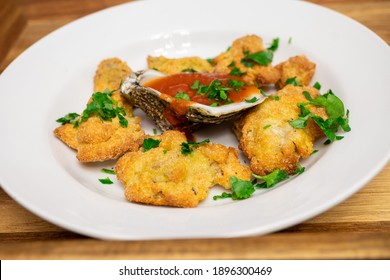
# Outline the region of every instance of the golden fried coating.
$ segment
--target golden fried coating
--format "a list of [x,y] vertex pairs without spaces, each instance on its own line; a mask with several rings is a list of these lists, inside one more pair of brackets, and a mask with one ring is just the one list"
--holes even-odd
[[[239,147],[250,160],[250,167],[254,173],[262,176],[270,173],[276,169],[280,169],[290,174],[296,171],[299,159],[308,157],[313,151],[313,143],[315,139],[323,135],[321,130],[310,118],[306,128],[302,129],[297,129],[292,127],[289,122],[298,118],[300,113],[300,108],[296,105],[301,102],[307,102],[306,97],[301,93],[306,91],[314,98],[319,94],[318,90],[312,87],[301,87],[288,85],[274,95],[279,98],[268,97],[264,102],[257,106],[247,114],[235,122],[233,129],[239,141]],[[327,120],[327,116],[324,108],[320,107],[309,106],[310,111]]]
[[204,72],[208,73],[212,71],[212,67],[210,63],[206,60],[199,57],[189,57],[177,58],[169,59],[163,56],[154,57],[152,56],[148,56],[147,61],[149,69],[154,69],[160,72],[167,74],[173,74],[180,73],[184,71],[189,71],[193,70],[197,72]]
[[92,116],[86,121],[81,123],[76,129],[73,124],[66,124],[56,128],[54,131],[55,136],[57,137],[66,144],[77,151],[77,157],[80,162],[91,162],[104,161],[118,158],[128,151],[138,150],[142,142],[144,135],[144,133],[140,125],[140,117],[125,117],[128,121],[127,127],[122,127],[119,122],[119,118],[115,118],[111,121],[102,121],[98,116]]
[[[77,150],[77,157],[80,162],[89,162],[104,161],[112,159],[116,159],[129,151],[138,150],[144,137],[144,133],[140,125],[140,118],[133,115],[132,106],[117,90],[111,96],[117,103],[119,107],[123,108],[126,114],[125,117],[128,122],[127,127],[122,127],[117,116],[111,121],[102,121],[98,116],[94,115],[90,116],[86,121],[80,123],[78,127],[68,123],[59,127],[54,130],[54,135],[71,148]],[[111,91],[117,89],[122,79],[131,71],[126,64],[118,59],[106,59],[100,63],[94,78],[94,90],[102,92],[106,90]]]
[[230,48],[213,59],[214,68],[212,72],[230,73],[234,63],[234,67],[238,68],[241,72],[246,74],[242,76],[243,81],[249,84],[253,84],[256,83],[261,86],[275,83],[279,80],[280,76],[279,72],[271,64],[264,66],[256,63],[251,67],[247,67],[240,61],[245,57],[247,53],[251,54],[262,51],[265,51],[263,44],[262,38],[255,35],[248,35],[243,37],[242,37],[235,40]]
[[276,85],[279,89],[284,87],[287,79],[295,77],[297,83],[303,86],[308,86],[311,80],[314,75],[316,67],[315,63],[311,62],[304,54],[299,56],[295,56],[290,58],[286,61],[279,64],[275,67],[280,73],[280,78]]
[[107,89],[111,91],[119,89],[121,82],[129,76],[132,72],[132,71],[125,61],[124,62],[117,58],[109,58],[111,59],[106,59],[100,62],[100,63],[94,77],[94,92],[103,92]]
[[188,141],[183,133],[178,131],[167,131],[159,136],[151,137],[161,141],[158,147],[145,151],[130,152],[121,157],[116,164],[115,170],[118,180],[121,181],[125,188],[125,196],[130,201],[148,204],[181,207],[196,207],[200,201],[206,198],[211,187],[217,184],[222,185],[225,189],[230,189],[229,180],[232,175],[244,180],[249,180],[251,176],[250,169],[239,162],[237,151],[233,148],[228,148],[219,144],[203,144],[194,148],[191,154],[182,154],[181,149],[181,144]]

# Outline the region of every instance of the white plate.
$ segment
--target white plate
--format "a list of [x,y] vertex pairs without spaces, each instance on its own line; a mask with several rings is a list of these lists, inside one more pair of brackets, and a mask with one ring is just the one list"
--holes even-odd
[[[232,237],[264,234],[294,225],[325,211],[353,194],[368,182],[388,161],[390,153],[389,112],[390,97],[388,88],[390,57],[389,47],[371,31],[347,17],[315,5],[298,1],[257,1],[243,0],[227,5],[225,1],[198,0],[194,1],[169,0],[165,1],[144,1],[121,5],[85,17],[57,30],[35,44],[14,61],[0,76],[0,183],[6,192],[22,205],[40,217],[69,230],[97,238],[130,240],[151,239]],[[280,46],[275,55],[274,64],[302,52],[318,64],[314,80],[321,83],[324,91],[331,89],[342,99],[351,112],[350,119],[352,132],[346,134],[344,139],[328,146],[318,143],[319,152],[302,163],[307,168],[303,174],[266,192],[257,192],[255,196],[247,200],[233,202],[228,200],[212,201],[212,195],[223,191],[216,186],[207,200],[194,209],[181,209],[140,205],[125,201],[122,187],[116,180],[114,185],[101,185],[97,179],[108,176],[99,171],[101,167],[112,167],[114,163],[96,164],[79,164],[75,157],[75,153],[53,136],[52,131],[57,126],[56,119],[70,112],[80,112],[92,92],[92,79],[98,63],[105,58],[118,57],[126,61],[135,70],[146,67],[146,56],[162,54],[173,57],[192,55],[212,57],[224,50],[235,38],[251,33],[258,34],[269,44],[275,36],[280,38]],[[199,139],[209,137],[212,141],[237,146],[236,140],[225,125],[199,132]],[[150,132],[154,126],[145,118],[144,127]]]

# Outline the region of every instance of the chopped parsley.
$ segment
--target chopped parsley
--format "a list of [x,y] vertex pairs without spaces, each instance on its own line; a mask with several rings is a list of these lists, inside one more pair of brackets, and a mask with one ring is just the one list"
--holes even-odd
[[279,38],[274,38],[271,44],[267,49],[271,51],[276,51],[278,49],[279,45]]
[[245,102],[250,103],[254,103],[258,101],[260,99],[256,97],[254,97],[250,99],[245,99]]
[[208,139],[206,139],[200,142],[192,142],[194,141],[183,142],[181,145],[181,153],[184,155],[192,154],[193,148],[199,146],[203,144],[209,143],[211,141]]
[[[330,90],[326,94],[317,96],[315,99],[309,99],[309,101],[305,103],[298,103],[297,105],[301,111],[299,118],[295,120],[289,122],[292,127],[297,128],[305,128],[310,117],[321,129],[328,138],[328,139],[324,144],[328,144],[336,140],[341,140],[343,136],[337,136],[336,133],[340,126],[344,132],[349,132],[351,129],[349,125],[349,111],[345,111],[343,102]],[[312,113],[310,111],[307,107],[307,105],[313,105],[319,107],[324,107],[327,114],[329,119],[325,120],[323,118]]]
[[118,106],[118,102],[114,100],[111,96],[114,91],[105,90],[104,92],[96,92],[92,94],[91,102],[88,103],[86,108],[80,117],[77,113],[70,113],[56,121],[61,123],[63,125],[67,123],[71,123],[74,124],[74,127],[78,127],[81,123],[89,119],[92,115],[96,115],[103,121],[111,121],[113,118],[118,117],[120,125],[123,127],[127,127],[128,123],[127,119],[124,117],[126,113],[123,108]]
[[[254,193],[256,189],[270,188],[283,181],[289,178],[289,176],[286,172],[279,169],[275,169],[272,173],[264,176],[255,175],[257,174],[251,174],[255,179],[254,181],[250,181],[242,180],[234,176],[230,176],[230,184],[232,189],[232,193],[223,192],[221,195],[217,195],[213,197],[214,200],[228,198],[235,200],[246,199],[250,197]],[[304,168],[297,164],[297,170],[293,175],[298,175],[304,172]],[[264,181],[260,183],[257,183],[258,180]]]
[[242,72],[240,69],[235,66],[235,62],[233,61],[227,66],[232,69],[229,74],[233,76],[238,76],[240,77],[246,74],[246,72]]
[[272,126],[269,124],[264,126],[263,125],[263,129],[266,129]]
[[182,100],[190,101],[190,98],[187,93],[183,92],[178,92],[174,97],[174,98]]
[[111,169],[103,168],[100,170],[104,173],[115,175],[115,171]]
[[101,179],[97,179],[103,184],[113,184],[113,183],[110,178],[106,177],[108,178]]
[[290,78],[289,78],[285,81],[285,85],[292,84],[290,85],[297,86],[301,86],[301,84],[297,81],[297,77],[295,76]]
[[296,166],[297,168],[295,172],[292,174],[297,175],[298,175],[302,174],[305,170],[305,167],[302,166],[298,164]]
[[318,82],[314,82],[316,83],[312,86],[318,90],[322,89],[321,88],[321,84]]
[[218,101],[228,101],[228,92],[232,89],[228,87],[225,87],[219,79],[215,79],[208,85],[201,85],[198,79],[189,87],[192,89],[197,90],[197,94],[205,95],[210,99],[214,99]]
[[142,143],[143,151],[146,152],[154,148],[158,147],[161,141],[156,139],[150,138],[145,138]]
[[221,195],[214,196],[213,199],[215,200],[225,198],[231,198],[234,200],[246,199],[250,197],[255,191],[254,185],[253,185],[251,181],[242,180],[234,176],[230,176],[230,184],[232,189],[232,193],[223,192]]
[[227,85],[232,88],[237,92],[239,91],[242,86],[245,86],[245,82],[238,80],[233,79],[229,79],[227,82]]
[[111,96],[114,91],[107,91],[102,92],[96,92],[92,94],[92,99],[90,103],[88,103],[86,109],[83,111],[80,122],[81,123],[87,120],[92,114],[97,114],[101,120],[106,121],[110,121],[114,118],[118,116],[121,127],[127,127],[128,123],[127,119],[124,117],[126,114],[123,108],[118,106],[118,103]]
[[268,97],[272,97],[271,98],[277,101],[280,100],[280,97],[276,95],[271,95]]
[[242,57],[241,63],[242,63],[247,67],[252,67],[254,66],[253,62],[254,62],[263,66],[267,66],[273,59],[273,52],[271,51],[261,51],[259,52],[254,53],[250,54],[246,54],[243,59]]
[[188,72],[192,73],[197,72],[195,69],[191,68],[186,68],[181,71],[182,72]]
[[58,122],[62,124],[60,125],[64,125],[68,123],[72,124],[76,127],[78,126],[78,122],[79,118],[80,115],[76,113],[69,113],[63,117],[56,120],[56,122]]
[[310,101],[313,100],[313,99],[309,93],[310,92],[304,91],[302,93],[306,98],[307,99]]
[[256,188],[270,188],[277,184],[278,183],[285,180],[289,178],[288,174],[284,171],[280,169],[276,169],[271,173],[267,175],[263,176],[255,175],[257,174],[251,174],[257,179],[261,179],[265,181],[261,183],[256,185]]

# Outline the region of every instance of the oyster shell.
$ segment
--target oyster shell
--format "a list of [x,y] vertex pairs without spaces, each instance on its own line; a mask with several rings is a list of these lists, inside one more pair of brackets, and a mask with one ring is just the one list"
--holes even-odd
[[164,94],[150,87],[144,85],[148,82],[154,79],[166,76],[165,74],[154,70],[142,70],[133,73],[123,82],[120,89],[127,99],[145,112],[148,116],[152,118],[158,127],[163,131],[173,129],[177,129],[191,132],[206,124],[218,124],[237,117],[241,115],[244,111],[261,103],[265,98],[258,89],[254,90],[246,99],[248,100],[256,97],[256,102],[249,102],[243,101],[215,107],[194,102],[190,102],[184,115],[178,116],[180,124],[170,122],[167,118],[165,112],[171,108],[171,103],[176,99],[170,95]]

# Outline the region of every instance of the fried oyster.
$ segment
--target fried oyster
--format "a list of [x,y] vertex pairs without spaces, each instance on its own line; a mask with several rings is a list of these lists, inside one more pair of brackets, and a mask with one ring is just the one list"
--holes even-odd
[[207,73],[212,72],[212,67],[208,61],[199,57],[195,56],[191,57],[175,58],[167,58],[163,56],[159,56],[155,57],[149,55],[147,58],[148,69],[153,69],[165,74],[174,74],[184,72],[200,72]]
[[[131,73],[131,69],[123,62],[116,58],[103,60],[99,65],[94,78],[94,90],[101,93],[107,90],[112,92],[110,96],[117,107],[122,108],[125,114],[124,117],[128,125],[124,127],[117,116],[110,120],[102,120],[98,115],[94,114],[84,121],[79,120],[76,126],[72,123],[67,123],[55,129],[53,134],[57,137],[71,148],[77,150],[77,157],[80,162],[89,162],[104,161],[112,159],[116,159],[126,152],[138,149],[144,136],[144,133],[140,125],[140,118],[133,115],[132,105],[116,90],[119,88],[121,81]],[[92,97],[89,102],[93,101]]]
[[290,79],[294,79],[294,81],[297,85],[308,86],[311,80],[314,75],[316,67],[316,64],[312,62],[304,55],[295,56],[288,59],[288,60],[277,65],[275,67],[280,73],[280,78],[276,85],[277,88],[282,88],[286,85],[286,81]]
[[[300,110],[297,104],[308,101],[303,93],[306,92],[313,98],[319,95],[319,91],[312,87],[300,87],[291,85],[287,85],[272,96],[268,97],[265,101],[253,109],[234,123],[233,130],[239,140],[239,147],[250,160],[250,165],[251,169],[254,173],[262,176],[268,174],[277,169],[280,169],[290,174],[296,171],[300,159],[308,157],[313,151],[313,144],[315,139],[323,135],[322,131],[310,118],[306,128],[302,129],[297,129],[292,127],[289,122],[298,118],[300,114]],[[309,105],[310,111],[326,120],[327,116],[324,107],[317,107]]]
[[115,169],[118,180],[124,185],[126,198],[130,201],[147,204],[180,207],[196,207],[198,203],[206,198],[211,187],[218,184],[230,190],[229,178],[235,176],[244,180],[249,180],[251,176],[250,169],[239,162],[237,150],[218,144],[202,144],[192,148],[190,153],[183,153],[181,144],[188,143],[184,133],[172,130],[164,132],[161,136],[155,136],[151,138],[158,141],[158,146],[146,151],[142,149],[140,151],[127,153],[118,160]]
[[241,74],[240,74],[243,81],[248,84],[252,84],[256,83],[260,86],[276,83],[280,77],[279,71],[275,68],[269,62],[266,66],[255,63],[250,66],[245,65],[244,60],[247,55],[256,53],[266,51],[263,45],[263,41],[261,37],[254,35],[248,35],[237,39],[233,42],[230,48],[213,59],[214,69],[213,67],[213,72],[218,73],[230,73],[234,69],[239,70]]

